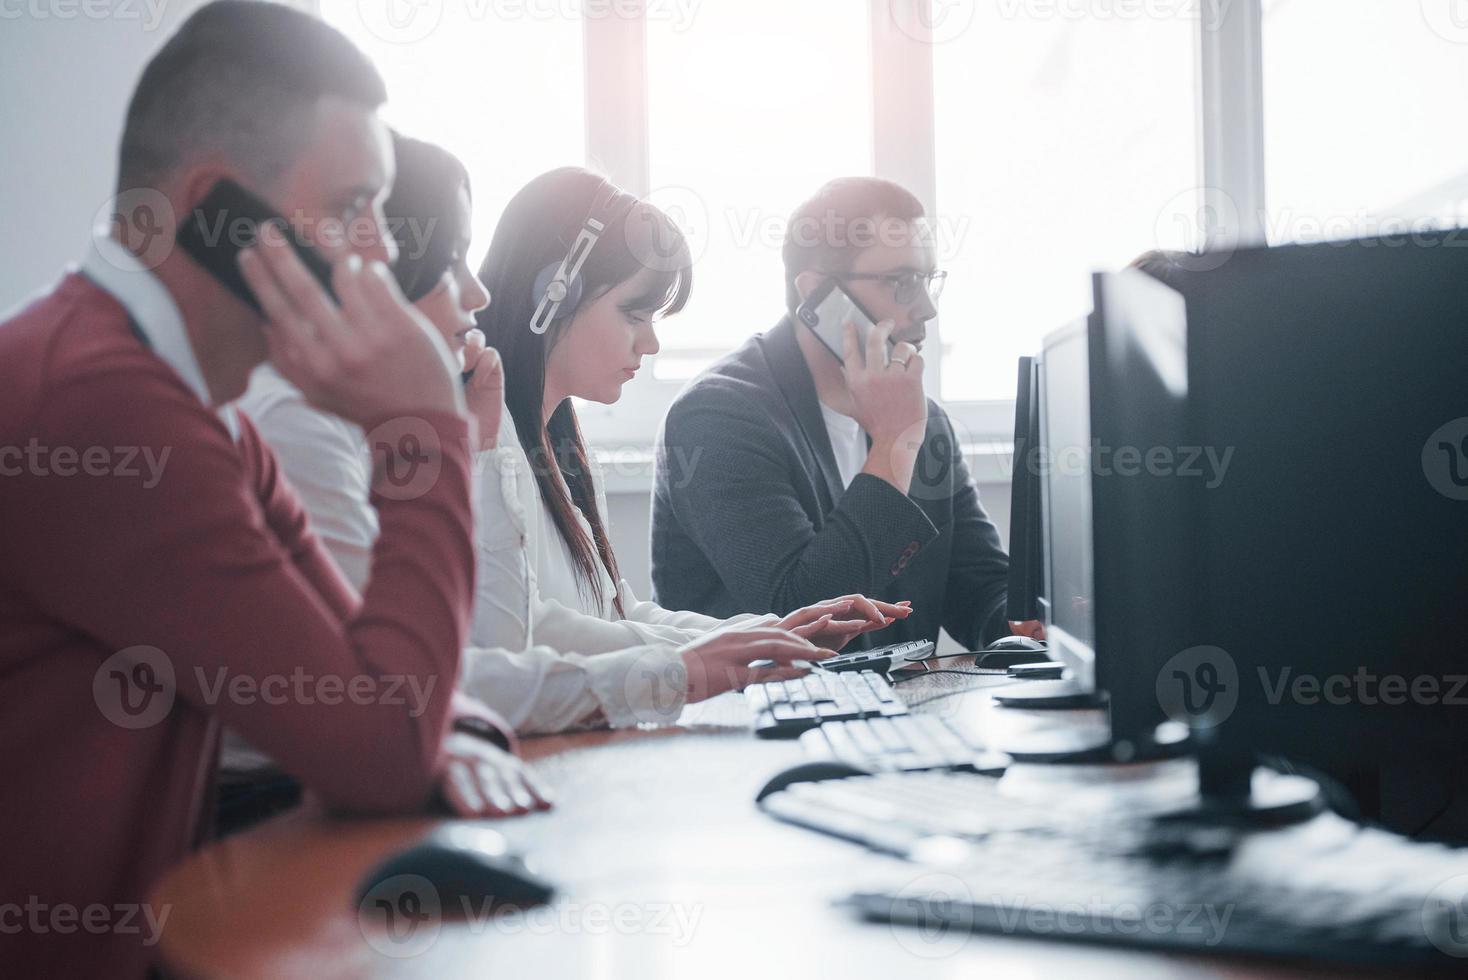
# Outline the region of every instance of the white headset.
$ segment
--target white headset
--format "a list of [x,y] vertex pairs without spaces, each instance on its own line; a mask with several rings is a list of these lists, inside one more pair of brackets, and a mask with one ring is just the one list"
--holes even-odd
[[610,206],[620,194],[617,188],[605,181],[593,206],[566,255],[559,263],[552,263],[544,267],[537,276],[533,286],[533,298],[536,304],[529,328],[536,334],[544,334],[556,319],[574,312],[582,300],[583,288],[580,272],[590,254],[605,230]]

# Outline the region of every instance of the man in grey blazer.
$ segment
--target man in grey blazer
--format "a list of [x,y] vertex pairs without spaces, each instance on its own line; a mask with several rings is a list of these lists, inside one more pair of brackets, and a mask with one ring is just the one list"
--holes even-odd
[[[1011,631],[1039,635],[1039,624],[1008,624],[1005,614],[1008,561],[967,470],[952,425],[942,408],[924,396],[921,345],[944,276],[934,268],[934,250],[921,202],[897,185],[867,177],[831,181],[793,215],[784,244],[787,314],[775,328],[754,337],[696,378],[671,407],[659,438],[652,524],[652,577],[659,604],[724,617],[741,612],[786,612],[829,596],[856,593],[913,604],[914,615],[867,639],[866,645],[937,637],[941,626],[967,649],[976,649]],[[834,279],[880,322],[862,351],[851,328],[840,359],[792,316],[799,304],[827,279]]]

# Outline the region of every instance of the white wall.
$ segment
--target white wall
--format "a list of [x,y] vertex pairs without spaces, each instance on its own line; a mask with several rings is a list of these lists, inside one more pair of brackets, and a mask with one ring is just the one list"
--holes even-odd
[[[145,62],[202,0],[139,0],[135,3],[66,4],[60,3],[34,5],[43,16],[33,15],[30,5],[7,4],[0,18],[0,128],[4,135],[4,151],[0,153],[0,213],[4,219],[4,260],[0,264],[0,310],[7,310],[54,282],[67,263],[80,259],[93,218],[109,199],[114,188],[116,156],[127,101]],[[110,14],[101,18],[85,16],[85,5]]]

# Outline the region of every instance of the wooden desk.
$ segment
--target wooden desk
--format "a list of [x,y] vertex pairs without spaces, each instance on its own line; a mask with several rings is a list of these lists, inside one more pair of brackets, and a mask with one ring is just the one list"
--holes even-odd
[[[204,849],[167,875],[153,901],[171,909],[161,946],[168,966],[185,975],[247,977],[626,977],[777,976],[879,978],[924,975],[962,977],[1274,978],[1341,975],[1337,968],[1302,969],[990,936],[934,937],[912,929],[862,923],[831,903],[871,876],[896,871],[920,878],[924,869],[765,817],[753,799],[769,775],[806,758],[798,743],[752,738],[742,696],[730,695],[688,709],[679,728],[526,739],[526,754],[558,794],[555,811],[494,823],[563,889],[556,905],[537,913],[442,925],[416,956],[397,958],[373,948],[394,946],[357,920],[356,889],[367,869],[432,825],[432,820],[344,821],[298,812]],[[966,690],[986,681],[957,675],[930,675],[898,687],[910,703],[963,716],[986,710],[987,694]]]

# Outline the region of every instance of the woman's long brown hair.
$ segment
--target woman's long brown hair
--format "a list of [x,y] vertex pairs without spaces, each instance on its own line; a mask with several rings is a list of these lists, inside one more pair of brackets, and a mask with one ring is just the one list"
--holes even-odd
[[[573,557],[581,583],[601,606],[606,601],[597,567],[598,559],[616,588],[621,576],[596,501],[588,452],[570,399],[565,400],[542,425],[547,355],[572,326],[574,311],[563,310],[546,334],[532,333],[530,324],[537,301],[533,285],[542,268],[562,262],[594,206],[607,225],[581,270],[580,308],[647,268],[657,273],[647,291],[628,306],[656,316],[676,314],[685,306],[692,288],[691,258],[683,235],[663,212],[614,187],[600,175],[578,168],[561,168],[532,179],[506,206],[478,275],[491,296],[491,304],[478,314],[478,324],[504,363],[506,402],[521,444],[531,462],[540,495]],[[593,531],[589,540],[575,516],[578,508]],[[619,616],[626,615],[615,592],[612,600]]]

